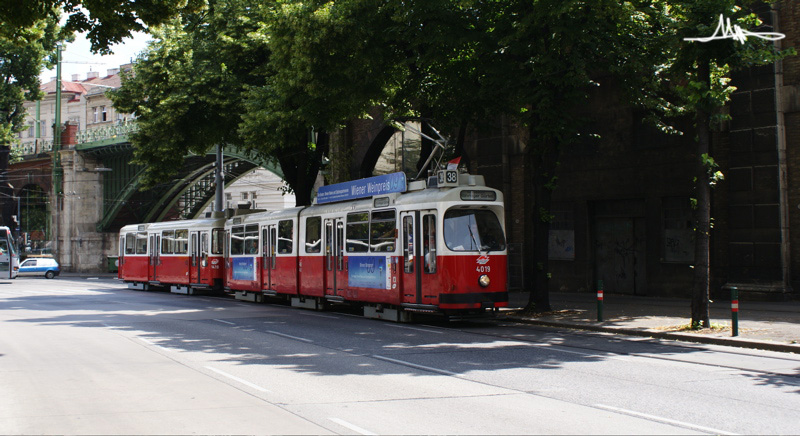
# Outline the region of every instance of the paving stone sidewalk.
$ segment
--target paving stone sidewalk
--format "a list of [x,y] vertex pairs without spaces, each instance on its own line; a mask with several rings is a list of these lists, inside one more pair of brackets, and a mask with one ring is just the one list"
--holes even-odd
[[509,299],[509,308],[500,312],[504,316],[528,323],[632,335],[778,351],[800,353],[800,301],[772,302],[739,301],[739,313],[738,336],[732,337],[731,301],[713,301],[710,308],[711,324],[718,329],[699,331],[691,331],[686,328],[691,321],[690,300],[605,294],[603,306],[603,322],[598,322],[596,293],[570,293],[556,292],[550,293],[552,312],[536,315],[524,315],[521,310],[528,302],[528,293],[512,292]]

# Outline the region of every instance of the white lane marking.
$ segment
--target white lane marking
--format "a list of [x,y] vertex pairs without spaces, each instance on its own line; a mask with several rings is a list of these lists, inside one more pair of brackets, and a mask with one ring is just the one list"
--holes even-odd
[[308,343],[313,343],[313,341],[309,339],[303,338],[281,333],[274,331],[267,331],[267,332],[272,334],[290,339],[296,340]]
[[642,413],[629,410],[601,404],[595,404],[594,407],[624,414],[645,418],[651,420],[679,426],[713,434],[728,435],[737,435],[737,433],[728,432],[717,429],[692,424],[653,415]]
[[213,319],[211,320],[226,324],[231,325],[236,325],[235,323],[223,320],[217,319]]
[[205,366],[205,368],[223,376],[240,383],[257,390],[262,392],[269,393],[274,393],[269,390],[262,387],[240,378],[225,372],[209,366]]
[[438,373],[443,375],[454,376],[459,376],[456,373],[441,369],[420,365],[405,361],[400,360],[378,355],[372,355],[373,358],[380,360],[411,367],[423,370]]
[[362,435],[377,435],[377,434],[364,429],[348,422],[338,418],[329,417],[328,419],[336,423],[353,431]]
[[325,315],[300,311],[299,313],[303,315],[317,317],[321,318],[336,319],[340,319],[336,316],[329,315]]
[[442,334],[445,332],[441,331],[440,331],[428,329],[407,326],[387,323],[386,325],[392,327],[418,331],[431,333]]

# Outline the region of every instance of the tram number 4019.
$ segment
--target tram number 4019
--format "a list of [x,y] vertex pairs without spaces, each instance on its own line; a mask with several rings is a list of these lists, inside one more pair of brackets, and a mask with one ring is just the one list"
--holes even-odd
[[489,273],[491,267],[489,266],[477,266],[476,269],[477,272],[484,273]]

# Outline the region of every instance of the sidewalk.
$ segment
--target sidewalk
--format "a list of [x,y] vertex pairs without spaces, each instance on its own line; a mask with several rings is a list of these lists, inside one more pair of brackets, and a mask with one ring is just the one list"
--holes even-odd
[[597,302],[595,293],[571,293],[551,292],[550,297],[552,312],[535,315],[527,315],[520,313],[528,301],[529,294],[522,292],[511,292],[509,296],[509,308],[501,312],[509,319],[534,324],[694,342],[787,352],[800,353],[800,302],[761,302],[739,301],[738,337],[731,336],[731,301],[715,301],[710,304],[710,315],[712,327],[721,327],[708,331],[689,331],[681,327],[687,327],[691,320],[691,300],[605,294],[603,308],[604,322],[597,321]]

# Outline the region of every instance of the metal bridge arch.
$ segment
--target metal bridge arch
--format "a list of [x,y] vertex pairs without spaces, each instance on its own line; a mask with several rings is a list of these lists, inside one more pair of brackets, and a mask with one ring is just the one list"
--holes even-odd
[[[214,175],[215,155],[213,148],[203,155],[190,155],[185,157],[183,166],[175,178],[145,191],[140,191],[144,167],[129,163],[134,154],[130,142],[97,147],[81,146],[75,147],[82,153],[102,162],[104,191],[103,217],[96,225],[98,231],[113,231],[127,224],[141,222],[151,222],[193,218],[203,210],[215,195]],[[224,151],[224,185],[228,186],[248,172],[258,167],[262,167],[283,178],[282,172],[278,166],[270,162],[259,161],[233,147],[226,147]]]

